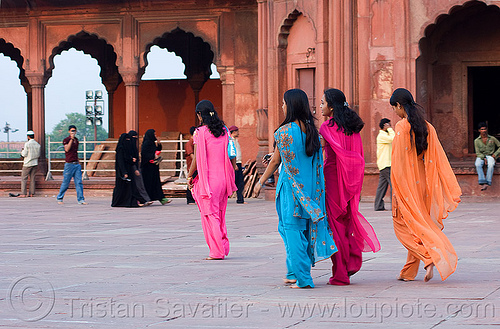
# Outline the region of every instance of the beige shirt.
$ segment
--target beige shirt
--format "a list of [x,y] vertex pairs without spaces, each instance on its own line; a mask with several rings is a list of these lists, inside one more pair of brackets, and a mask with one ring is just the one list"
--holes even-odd
[[29,141],[24,144],[24,148],[21,152],[21,156],[24,157],[24,162],[23,166],[26,167],[30,167],[38,165],[38,159],[40,155],[40,144],[33,139],[30,139]]
[[242,163],[242,157],[241,148],[239,143],[237,139],[235,138],[233,138],[236,150],[236,163]]

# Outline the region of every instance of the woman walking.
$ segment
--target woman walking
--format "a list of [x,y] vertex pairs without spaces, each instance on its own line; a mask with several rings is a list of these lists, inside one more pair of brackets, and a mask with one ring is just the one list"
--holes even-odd
[[424,280],[426,282],[432,279],[435,265],[443,281],[455,271],[457,263],[457,255],[451,243],[442,231],[444,226],[442,220],[447,217],[449,212],[455,210],[460,200],[461,190],[433,126],[425,121],[422,107],[417,104],[408,90],[401,88],[394,90],[389,102],[398,116],[402,118],[395,126],[395,137],[393,143],[391,177],[393,188],[393,221],[395,233],[399,240],[408,251],[407,261],[397,278],[406,281],[414,280],[418,272],[420,261],[423,261],[426,272]]
[[359,211],[359,203],[364,174],[365,163],[360,132],[364,125],[360,117],[352,110],[348,106],[344,93],[337,89],[327,89],[322,97],[320,107],[324,116],[330,118],[320,126],[320,133],[324,140],[326,157],[324,167],[324,171],[326,186],[326,206],[330,227],[339,252],[335,253],[332,257],[332,275],[328,283],[332,285],[350,285],[350,277],[361,269],[362,262],[362,252],[372,251],[376,252],[380,250],[380,244],[372,227]]
[[141,202],[138,206],[148,206],[153,203],[150,198],[145,188],[142,176],[139,170],[139,154],[137,144],[138,146],[138,135],[136,131],[130,130],[128,134],[130,138],[126,138],[126,147],[130,157],[132,158],[132,171],[134,174],[133,181],[133,189],[132,191],[136,198]]
[[[205,260],[222,260],[229,254],[229,243],[225,221],[225,216],[228,199],[236,189],[234,174],[234,167],[229,158],[228,151],[229,133],[223,122],[218,116],[212,103],[207,100],[201,100],[196,107],[196,113],[202,125],[196,130],[193,136],[194,150],[194,157],[188,175],[188,184],[192,191],[193,196],[200,210],[202,226],[205,238],[210,250],[209,255]],[[198,174],[193,178],[194,171]]]
[[158,141],[154,129],[150,129],[146,131],[141,148],[141,170],[144,186],[148,194],[151,201],[158,200],[163,205],[168,203],[171,201],[164,195],[160,178],[159,167],[159,153],[161,150],[161,145]]
[[111,205],[113,207],[138,207],[138,199],[134,196],[133,189],[133,178],[132,160],[127,149],[127,140],[131,137],[126,133],[122,133],[117,144],[115,158],[115,174],[116,176]]
[[284,283],[295,283],[291,288],[313,288],[314,284],[311,275],[311,267],[317,262],[331,257],[337,250],[326,220],[322,151],[318,131],[314,124],[315,119],[310,110],[308,98],[305,92],[299,89],[292,89],[285,92],[282,107],[286,118],[273,135],[276,142],[275,151],[269,163],[265,172],[256,185],[255,191],[259,192],[263,182],[267,180],[281,164],[281,169],[276,189],[276,207],[279,218],[278,230],[285,244],[287,273]]

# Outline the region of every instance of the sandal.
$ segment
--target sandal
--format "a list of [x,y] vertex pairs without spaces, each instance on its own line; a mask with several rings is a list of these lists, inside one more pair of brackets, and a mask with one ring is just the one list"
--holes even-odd
[[169,199],[165,197],[166,198],[164,198],[161,200],[160,201],[161,204],[164,205],[172,202],[173,201]]

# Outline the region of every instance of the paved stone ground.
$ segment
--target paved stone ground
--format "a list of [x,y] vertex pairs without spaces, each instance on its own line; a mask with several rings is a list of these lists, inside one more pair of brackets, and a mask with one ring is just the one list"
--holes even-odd
[[374,226],[382,245],[382,250],[376,254],[366,253],[361,271],[352,277],[352,286],[326,286],[330,271],[329,260],[320,263],[311,271],[317,288],[306,290],[290,289],[282,284],[285,269],[283,244],[277,232],[277,219],[273,202],[252,199],[247,205],[236,205],[233,198],[228,208],[227,223],[232,251],[225,261],[204,261],[209,252],[203,237],[197,206],[186,206],[184,199],[176,199],[170,205],[133,209],[109,208],[110,196],[88,198],[89,206],[78,206],[74,195],[66,195],[65,205],[58,205],[53,197],[37,197],[29,199],[0,198],[0,274],[0,327],[11,328],[334,328],[478,328],[500,326],[500,244],[500,204],[496,202],[479,203],[465,200],[446,222],[445,230],[460,257],[457,270],[447,281],[441,283],[438,273],[430,283],[423,283],[423,268],[415,282],[402,282],[395,279],[406,258],[406,252],[394,236],[390,211],[374,212],[371,203],[361,203],[361,211]]

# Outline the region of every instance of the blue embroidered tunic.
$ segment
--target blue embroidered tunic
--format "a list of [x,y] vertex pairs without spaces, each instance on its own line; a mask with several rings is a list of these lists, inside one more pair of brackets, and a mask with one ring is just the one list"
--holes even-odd
[[276,145],[281,157],[281,169],[276,190],[276,206],[278,215],[285,227],[300,230],[308,230],[309,252],[311,264],[331,257],[337,250],[327,221],[325,203],[325,188],[323,172],[323,159],[321,147],[312,157],[307,156],[305,149],[306,136],[296,123],[288,123],[277,130],[274,135]]

